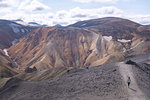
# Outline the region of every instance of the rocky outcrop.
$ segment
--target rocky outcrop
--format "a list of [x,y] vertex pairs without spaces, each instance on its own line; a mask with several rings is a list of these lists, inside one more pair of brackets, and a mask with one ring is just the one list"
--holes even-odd
[[26,73],[31,73],[35,71],[37,71],[36,67],[31,68],[27,67],[25,70]]

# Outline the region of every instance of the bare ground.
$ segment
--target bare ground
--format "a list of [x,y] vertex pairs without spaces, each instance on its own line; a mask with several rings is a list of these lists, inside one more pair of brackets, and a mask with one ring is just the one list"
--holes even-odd
[[[145,65],[149,63],[148,57],[146,60],[141,60],[136,64],[139,66],[133,65],[128,65],[123,62],[111,64],[108,64],[88,69],[78,69],[74,72],[70,74],[62,76],[63,77],[55,78],[38,82],[22,81],[23,80],[13,79],[8,81],[3,88],[0,89],[0,100],[150,100],[150,71],[148,70],[150,67],[149,65]],[[126,82],[126,78],[128,74],[131,78],[131,87],[129,88],[127,87]],[[144,56],[137,58],[140,59],[144,58],[145,56]],[[129,58],[132,59],[134,58]]]
[[[146,100],[147,97],[145,95],[139,88],[136,81],[135,77],[132,70],[132,66],[124,63],[125,62],[121,62],[117,64],[119,66],[120,72],[122,76],[125,83],[126,83],[126,87],[128,90],[128,92],[129,100]],[[128,75],[131,79],[131,84],[129,88],[127,85],[127,81]]]

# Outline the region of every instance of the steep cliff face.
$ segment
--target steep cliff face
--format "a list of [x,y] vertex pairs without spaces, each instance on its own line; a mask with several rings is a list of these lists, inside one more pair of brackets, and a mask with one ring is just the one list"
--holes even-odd
[[[59,27],[61,28],[51,27],[39,28],[31,32],[22,39],[8,50],[10,55],[20,66],[21,70],[25,70],[26,67],[31,67],[31,68],[35,67],[39,70],[41,70],[54,67],[76,67],[97,66],[106,63],[110,63],[123,60],[125,57],[137,54],[142,54],[150,51],[150,43],[148,35],[144,37],[141,36],[141,34],[135,32],[130,32],[130,28],[129,30],[128,27],[132,28],[135,30],[137,25],[139,28],[139,24],[133,23],[132,22],[127,20],[126,24],[124,19],[122,23],[120,23],[120,17],[118,22],[116,18],[113,21],[108,18],[108,22],[113,22],[112,25],[110,24],[114,31],[110,31],[111,27],[104,26],[102,27],[106,27],[108,31],[110,30],[109,37],[107,34],[104,34],[108,32],[105,32],[95,31],[96,28],[94,28],[95,24],[89,28],[67,27]],[[120,27],[124,27],[124,29],[122,29],[122,33],[118,33],[119,26],[114,26],[116,25],[120,24],[118,25],[124,24]],[[96,25],[97,29],[98,27],[102,26],[101,24]],[[116,35],[114,32],[115,30],[117,33]]]

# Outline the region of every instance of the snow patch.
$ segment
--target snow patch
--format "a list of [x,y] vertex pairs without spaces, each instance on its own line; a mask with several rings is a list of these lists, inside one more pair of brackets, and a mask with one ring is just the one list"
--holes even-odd
[[80,26],[85,26],[86,24],[87,23],[83,24]]
[[15,39],[11,42],[12,44],[13,46],[18,40],[19,39]]
[[123,42],[124,43],[132,41],[130,40],[122,39],[118,39],[119,42]]
[[4,52],[6,56],[10,56],[8,54],[8,49],[3,49]]
[[126,48],[123,48],[123,52],[127,51],[126,50]]
[[19,25],[12,23],[8,25],[13,29],[14,33],[19,33],[21,31],[19,30],[20,26]]
[[25,33],[25,30],[23,29],[20,30],[22,31],[20,32]]
[[103,36],[104,39],[108,41],[112,40],[112,36]]
[[29,30],[27,29],[25,29],[25,32],[29,32]]

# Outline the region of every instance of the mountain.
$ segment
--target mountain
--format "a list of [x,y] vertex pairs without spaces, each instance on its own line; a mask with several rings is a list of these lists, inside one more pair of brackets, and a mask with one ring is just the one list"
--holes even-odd
[[34,22],[29,22],[28,25],[31,26],[44,27],[49,26],[45,24],[42,25],[38,23]]
[[[132,63],[127,64],[128,60],[126,61],[116,63],[101,65],[102,66],[93,67],[88,69],[84,68],[80,68],[73,72],[62,77],[45,80],[37,82],[25,81],[22,80],[17,78],[12,78],[10,79],[0,81],[0,83],[4,81],[2,87],[1,89],[0,87],[0,99],[3,100],[57,100],[149,100],[150,98],[150,79],[149,74],[150,76],[150,70],[148,70],[150,67],[150,58],[149,60],[150,55],[149,53],[144,55],[133,56],[127,59],[130,59]],[[131,83],[130,87],[127,86],[127,76],[131,78]],[[40,75],[40,73],[35,75],[38,77],[44,74],[42,70]],[[48,74],[46,72],[45,76]]]
[[17,19],[15,20],[11,20],[11,21],[25,26],[29,26],[27,22],[25,22],[21,19]]
[[[109,18],[103,18],[85,21],[74,24],[67,27],[45,27],[39,28],[31,32],[14,45],[9,48],[8,52],[12,59],[16,61],[20,66],[21,69],[24,70],[29,67],[31,68],[35,67],[39,70],[60,67],[89,67],[98,66],[106,63],[110,63],[122,60],[129,56],[150,52],[150,39],[149,41],[150,34],[148,26],[144,26],[139,24],[125,19],[108,17]],[[84,24],[86,23],[85,27],[81,27],[80,23]]]
[[57,24],[53,27],[63,27],[59,24]]
[[25,26],[29,26],[32,27],[30,26],[37,27],[45,27],[49,25],[43,24],[43,25],[36,22],[25,22],[21,19],[16,19],[18,20],[11,20],[14,22]]
[[23,36],[35,28],[32,27],[24,26],[20,24],[18,24],[14,22],[6,20],[0,20],[0,48],[2,49],[10,47],[15,42]]
[[34,29],[36,28],[20,25],[22,24],[18,24],[12,21],[6,20],[0,20],[0,79],[2,78],[6,78],[11,77],[17,74],[18,74],[18,67],[17,63],[12,60],[9,56],[7,52],[7,50],[10,46],[15,44],[18,40],[29,32],[33,30]]
[[125,19],[114,17],[104,17],[106,18],[95,19],[91,20],[81,21],[71,25],[68,26],[73,27],[86,28],[91,30],[102,34],[103,35],[109,36],[113,36],[113,38],[126,39],[132,39],[132,37],[133,37],[131,33],[135,33],[141,35],[145,34],[144,35],[144,36],[147,35],[149,36],[150,34],[149,26],[147,25],[148,26],[144,25],[141,25],[132,21],[128,20],[129,19]]
[[10,21],[17,22],[23,22],[23,20],[21,19],[15,19],[17,20],[12,20]]

